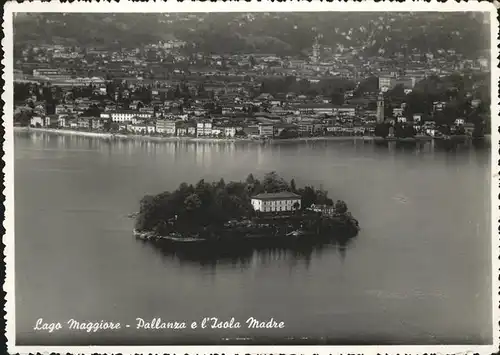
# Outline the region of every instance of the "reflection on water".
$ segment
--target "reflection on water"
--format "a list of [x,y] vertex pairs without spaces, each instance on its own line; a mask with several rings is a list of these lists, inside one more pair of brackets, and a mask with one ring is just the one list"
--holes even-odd
[[366,140],[359,138],[348,140],[277,141],[272,143],[264,144],[253,142],[228,142],[174,140],[121,139],[97,138],[85,136],[56,134],[52,134],[44,132],[14,132],[17,136],[30,139],[35,146],[44,146],[43,150],[52,149],[76,151],[70,147],[79,146],[78,151],[95,151],[111,153],[118,151],[132,154],[138,150],[144,151],[151,155],[166,154],[179,157],[187,153],[193,156],[196,164],[210,166],[213,154],[226,156],[230,158],[244,154],[250,146],[257,150],[257,165],[263,164],[268,156],[269,151],[290,156],[305,151],[312,151],[319,156],[325,156],[328,152],[324,149],[332,144],[348,147],[354,147],[356,151],[366,151],[367,145],[375,151],[394,154],[409,153],[432,153],[441,151],[463,153],[473,150],[488,150],[492,147],[489,138],[474,140],[436,140],[413,142],[404,142],[388,141],[382,142]]
[[321,243],[300,242],[281,242],[273,246],[266,245],[267,243],[259,245],[252,245],[246,244],[226,246],[221,244],[215,245],[210,245],[201,247],[196,245],[174,245],[160,241],[155,242],[138,240],[138,243],[143,243],[149,245],[153,248],[161,253],[163,257],[170,259],[176,259],[180,264],[187,263],[213,268],[220,266],[230,265],[234,267],[245,268],[251,267],[256,265],[256,263],[267,264],[276,261],[282,261],[286,262],[291,266],[296,266],[301,263],[308,267],[313,256],[320,257],[326,250],[337,252],[342,260],[345,260],[348,248],[352,243],[352,239],[348,238],[343,238],[339,240]]

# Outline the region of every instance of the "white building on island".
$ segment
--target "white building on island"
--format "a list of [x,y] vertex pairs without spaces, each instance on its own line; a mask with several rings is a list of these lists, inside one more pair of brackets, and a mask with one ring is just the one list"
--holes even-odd
[[266,212],[272,212],[293,211],[301,207],[301,196],[287,191],[275,193],[262,193],[252,197],[251,199],[251,203],[255,211]]

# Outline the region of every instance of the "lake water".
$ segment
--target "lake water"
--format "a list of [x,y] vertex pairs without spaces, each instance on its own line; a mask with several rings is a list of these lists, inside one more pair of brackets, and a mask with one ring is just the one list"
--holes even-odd
[[[17,339],[19,344],[151,344],[270,343],[393,344],[492,344],[491,320],[490,149],[469,147],[446,150],[428,144],[417,147],[382,147],[360,141],[297,142],[263,146],[257,144],[119,141],[41,133],[15,132],[15,190],[16,312]],[[295,178],[297,185],[311,184],[328,190],[331,198],[344,200],[362,228],[357,238],[344,249],[333,245],[309,252],[295,252],[283,250],[256,251],[247,255],[216,259],[173,254],[137,240],[132,235],[133,222],[125,216],[137,210],[141,196],[176,188],[183,180],[194,184],[201,178],[208,180],[244,180],[250,172],[261,177],[272,169],[288,179]],[[234,318],[242,323],[249,317],[265,320],[271,318],[285,322],[285,329],[233,329],[138,330],[134,329],[137,317],[148,319],[161,317],[165,321],[199,321],[205,317]],[[119,331],[88,333],[63,329],[50,334],[32,330],[38,317],[47,322],[64,322],[69,319],[92,321],[108,320],[131,325]]]

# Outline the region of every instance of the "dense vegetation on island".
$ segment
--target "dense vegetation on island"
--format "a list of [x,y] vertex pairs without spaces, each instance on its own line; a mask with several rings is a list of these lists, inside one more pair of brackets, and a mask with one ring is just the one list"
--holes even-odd
[[275,192],[288,191],[301,195],[302,205],[301,209],[295,206],[295,211],[290,214],[297,218],[307,213],[307,208],[314,204],[334,206],[338,218],[352,219],[357,228],[357,223],[348,212],[346,203],[340,200],[335,203],[328,195],[327,191],[308,186],[298,189],[293,178],[289,183],[274,172],[265,175],[264,179],[260,180],[250,174],[245,181],[226,183],[222,178],[220,181],[211,183],[200,180],[196,185],[190,185],[183,183],[174,191],[161,193],[155,196],[144,196],[140,203],[140,210],[136,218],[135,227],[137,231],[147,231],[162,235],[174,232],[186,235],[193,234],[205,229],[220,230],[231,221],[251,220],[258,217],[251,204],[250,197],[263,192]]

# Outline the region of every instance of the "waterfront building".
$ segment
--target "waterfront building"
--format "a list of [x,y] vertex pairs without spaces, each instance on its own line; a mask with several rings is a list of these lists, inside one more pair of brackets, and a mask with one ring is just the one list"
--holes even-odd
[[249,125],[251,126],[244,127],[243,130],[247,136],[252,137],[258,137],[259,135],[259,127],[256,125]]
[[272,124],[259,124],[259,135],[263,137],[273,137],[274,135],[274,125]]
[[156,132],[160,133],[161,134],[175,135],[176,133],[176,121],[170,120],[157,120],[156,123]]
[[298,125],[298,130],[300,134],[313,134],[315,130],[315,125],[316,121],[314,120],[302,120]]
[[191,126],[190,124],[187,128],[187,134],[191,136],[195,136],[196,134],[196,126]]
[[44,119],[40,116],[32,116],[30,120],[30,125],[36,127],[40,127],[44,126]]
[[78,128],[78,120],[77,118],[73,118],[69,120],[69,125],[67,122],[67,124],[70,128],[74,129]]
[[232,126],[228,126],[224,127],[224,135],[227,137],[234,137],[236,133],[236,127]]
[[67,125],[68,119],[67,121],[68,116],[66,115],[59,115],[58,122],[58,126],[62,128],[66,127]]
[[266,212],[278,212],[293,211],[301,208],[301,196],[287,191],[275,193],[262,193],[255,196],[251,198],[251,203],[255,211]]
[[78,128],[83,129],[89,129],[91,125],[90,123],[90,119],[87,117],[81,117],[77,119],[78,124]]
[[197,124],[196,130],[197,136],[208,136],[212,135],[212,122],[208,121],[198,121]]
[[155,133],[155,125],[149,124],[132,124],[127,126],[127,130],[128,130],[135,133],[150,134]]
[[[110,112],[110,116],[113,122],[122,122],[131,121],[136,117],[147,119],[151,118],[152,116],[150,113],[133,111],[117,111],[113,112]],[[105,117],[100,116],[104,119]]]
[[214,136],[218,136],[223,133],[223,128],[219,126],[213,126],[211,131],[211,135]]
[[177,127],[176,135],[179,136],[186,136],[187,134],[187,126],[184,124],[180,125],[178,126],[180,127]]
[[90,124],[92,129],[95,130],[103,130],[104,128],[104,121],[98,118],[93,118],[93,116],[90,120]]

